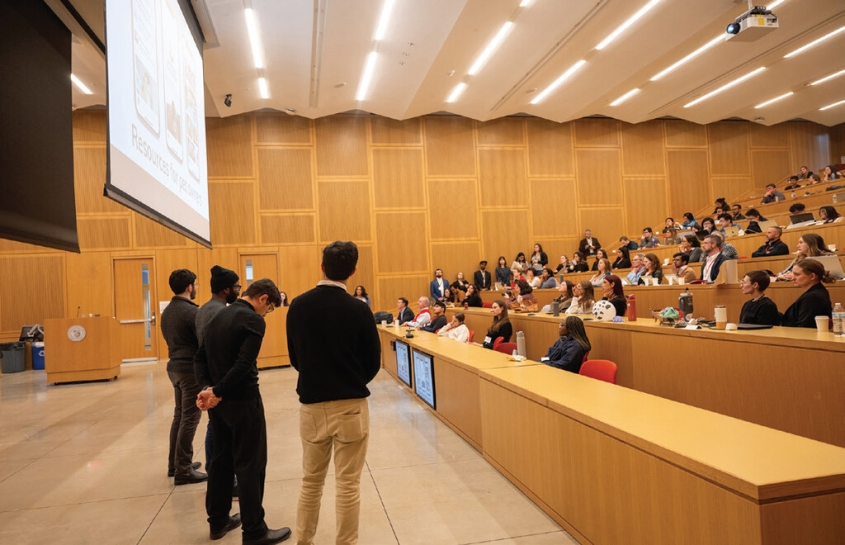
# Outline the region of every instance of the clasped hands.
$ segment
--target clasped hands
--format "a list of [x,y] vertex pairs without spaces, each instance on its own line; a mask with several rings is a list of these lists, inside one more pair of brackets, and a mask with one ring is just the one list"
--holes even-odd
[[196,404],[201,411],[206,411],[215,407],[223,399],[214,395],[212,387],[208,387],[198,394]]

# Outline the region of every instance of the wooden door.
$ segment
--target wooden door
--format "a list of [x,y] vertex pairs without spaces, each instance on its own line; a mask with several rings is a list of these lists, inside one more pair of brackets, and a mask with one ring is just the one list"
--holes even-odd
[[158,310],[154,305],[156,299],[154,259],[150,258],[113,259],[115,315],[119,323],[120,336],[119,341],[120,356],[123,362],[158,360],[156,323]]
[[[285,366],[290,364],[287,346],[286,327],[287,307],[277,309],[265,317],[266,323],[265,335],[257,363],[259,368],[263,368]],[[278,284],[279,273],[278,268],[278,259],[276,254],[240,255],[240,269],[238,273],[241,279],[242,292],[243,294],[252,282],[264,278],[269,278]]]

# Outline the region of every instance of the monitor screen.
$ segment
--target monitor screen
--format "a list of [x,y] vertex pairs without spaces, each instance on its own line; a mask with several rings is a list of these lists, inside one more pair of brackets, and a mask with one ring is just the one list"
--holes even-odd
[[417,395],[433,409],[436,409],[433,357],[413,349],[414,388]]
[[396,341],[395,344],[397,370],[397,374],[400,380],[401,380],[411,388],[412,384],[410,362],[409,346],[401,341]]

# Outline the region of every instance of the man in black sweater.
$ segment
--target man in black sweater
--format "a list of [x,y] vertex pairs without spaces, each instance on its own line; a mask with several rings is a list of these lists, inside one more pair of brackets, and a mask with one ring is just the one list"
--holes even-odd
[[316,533],[322,492],[328,467],[334,450],[336,474],[336,489],[337,543],[357,543],[360,505],[360,478],[366,456],[369,432],[368,391],[367,385],[378,373],[380,366],[380,342],[375,323],[367,305],[349,295],[344,282],[357,270],[358,250],[354,243],[337,241],[324,248],[322,267],[324,278],[316,287],[294,299],[290,306],[287,319],[288,348],[292,365],[299,371],[297,390],[301,402],[300,429],[303,451],[303,479],[297,514],[297,539],[299,544],[312,544]]
[[[219,539],[243,522],[243,545],[267,545],[284,541],[292,534],[288,527],[276,530],[268,529],[264,519],[263,499],[267,453],[266,426],[263,404],[259,390],[257,360],[266,328],[265,317],[282,303],[279,290],[270,279],[262,279],[254,282],[247,288],[242,299],[219,311],[209,323],[205,331],[203,344],[197,352],[194,364],[198,381],[204,386],[195,403],[203,410],[209,410],[214,446],[206,498],[206,507],[212,540]],[[232,502],[232,485],[235,473],[238,479],[241,515],[229,516]]]
[[198,343],[195,323],[198,307],[192,300],[196,297],[196,276],[191,270],[180,269],[172,272],[169,278],[169,284],[174,294],[170,302],[161,315],[161,330],[168,347],[169,360],[167,366],[168,375],[174,388],[176,404],[170,434],[170,443],[168,463],[168,476],[175,476],[175,485],[181,485],[201,482],[207,480],[207,474],[197,471],[199,464],[192,463],[193,453],[193,440],[202,414],[196,405],[196,398],[201,389],[196,378],[193,367],[193,360],[198,348]]
[[432,318],[430,322],[419,329],[430,332],[436,332],[447,324],[447,320],[445,316],[445,311],[446,307],[444,302],[436,301],[432,307]]

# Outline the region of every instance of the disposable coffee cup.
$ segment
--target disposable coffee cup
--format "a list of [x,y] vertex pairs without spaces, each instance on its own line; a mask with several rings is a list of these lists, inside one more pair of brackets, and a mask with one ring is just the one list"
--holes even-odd
[[682,276],[678,276],[678,279],[679,285],[684,285],[685,283],[685,278]]
[[399,326],[399,322],[397,318],[393,323],[394,329],[397,329],[398,331]]
[[658,286],[659,284],[659,279],[655,277],[653,277],[652,280],[652,285],[654,286]]
[[727,312],[725,306],[716,306],[714,314],[715,314],[716,330],[725,330],[727,323]]
[[828,247],[829,250],[833,252],[837,251],[836,246],[835,244],[829,244]]
[[387,322],[386,320],[382,320],[381,323],[382,327],[386,327],[387,326]]
[[669,263],[669,258],[665,258],[663,263],[664,265],[668,265]]
[[815,319],[817,331],[821,333],[825,333],[829,331],[829,316],[816,316]]

